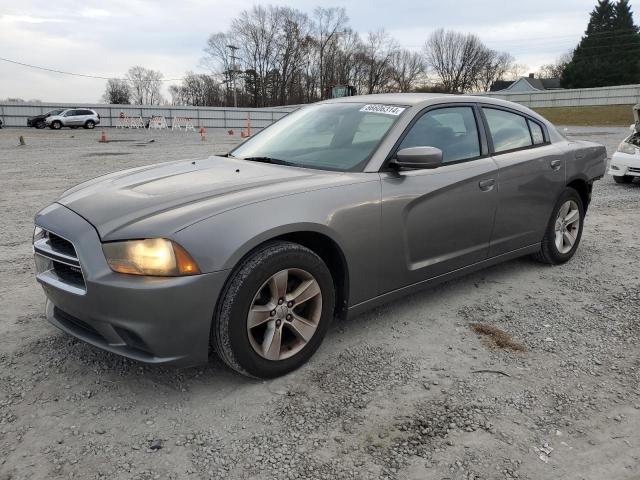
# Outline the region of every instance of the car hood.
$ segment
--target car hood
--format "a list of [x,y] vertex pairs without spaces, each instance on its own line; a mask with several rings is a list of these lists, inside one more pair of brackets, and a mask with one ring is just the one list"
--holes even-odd
[[102,240],[116,240],[126,238],[143,238],[152,235],[169,235],[203,219],[240,206],[281,196],[353,182],[352,174],[314,170],[246,161],[222,157],[211,157],[207,159],[163,163],[114,173],[88,181],[64,192],[58,202],[80,215],[95,226]]

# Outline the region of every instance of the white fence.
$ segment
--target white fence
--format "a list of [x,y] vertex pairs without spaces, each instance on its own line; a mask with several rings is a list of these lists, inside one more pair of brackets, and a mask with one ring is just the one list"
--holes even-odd
[[[34,103],[0,103],[0,117],[6,126],[26,126],[27,117],[38,115],[57,108],[92,108],[102,117],[100,127],[114,127],[122,124],[122,118],[130,118],[143,119],[144,124],[153,117],[164,117],[167,121],[167,127],[172,128],[172,118],[188,118],[195,128],[215,128],[239,130],[246,127],[247,114],[251,117],[251,129],[261,129],[281,118],[299,106],[278,107],[257,109],[245,108],[212,107],[148,106],[89,104]],[[547,107],[560,107],[606,105],[632,105],[640,103],[640,85],[620,86],[584,89],[556,90],[525,93],[489,92],[477,94],[512,101],[532,108]]]
[[478,94],[479,95],[502,99],[518,103],[531,108],[552,107],[588,106],[603,105],[633,105],[640,102],[640,85],[626,85],[620,86],[595,88],[556,90],[533,92],[520,92],[516,93],[498,92],[489,92]]
[[101,117],[100,127],[114,127],[122,123],[119,119],[124,118],[142,118],[145,122],[153,117],[163,117],[167,120],[168,128],[172,128],[171,119],[176,118],[189,118],[195,127],[230,129],[239,130],[246,127],[247,115],[250,116],[252,129],[259,129],[264,128],[296,108],[296,106],[254,109],[248,108],[204,107],[156,106],[112,105],[98,104],[28,103],[0,103],[0,117],[6,126],[17,126],[24,127],[28,117],[39,115],[54,109],[65,108],[89,108],[95,110]]

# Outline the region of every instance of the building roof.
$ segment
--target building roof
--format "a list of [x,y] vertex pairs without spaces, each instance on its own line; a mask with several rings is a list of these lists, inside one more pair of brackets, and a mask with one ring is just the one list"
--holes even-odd
[[496,80],[491,84],[490,89],[491,92],[498,91],[506,89],[514,83],[514,81],[498,80]]
[[527,84],[530,89],[539,91],[561,89],[561,82],[559,78],[555,78],[541,79],[529,76],[524,76],[515,81],[507,81],[499,80],[494,82],[490,87],[490,91],[495,92],[503,90],[510,90],[517,84],[523,82]]

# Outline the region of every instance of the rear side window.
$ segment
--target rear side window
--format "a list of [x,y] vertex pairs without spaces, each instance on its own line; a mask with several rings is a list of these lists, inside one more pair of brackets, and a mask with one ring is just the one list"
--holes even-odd
[[483,108],[493,142],[494,150],[497,153],[530,146],[533,144],[526,118],[520,115],[506,111],[489,108]]
[[429,146],[439,148],[443,153],[443,162],[447,163],[475,158],[480,156],[480,145],[477,125],[472,107],[445,107],[439,109],[431,110],[418,119],[409,131],[399,147],[400,149],[421,146]]
[[529,125],[534,146],[535,145],[539,145],[545,143],[543,131],[541,126],[537,123],[531,120],[527,120]]

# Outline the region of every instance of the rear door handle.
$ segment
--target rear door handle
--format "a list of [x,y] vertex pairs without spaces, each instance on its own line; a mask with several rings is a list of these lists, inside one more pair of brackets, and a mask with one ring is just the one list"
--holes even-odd
[[494,188],[495,184],[495,179],[486,179],[488,180],[483,180],[479,182],[479,188],[483,191],[490,191]]
[[558,170],[561,168],[562,164],[562,160],[558,159],[554,160],[553,159],[550,163],[551,168],[554,170]]

